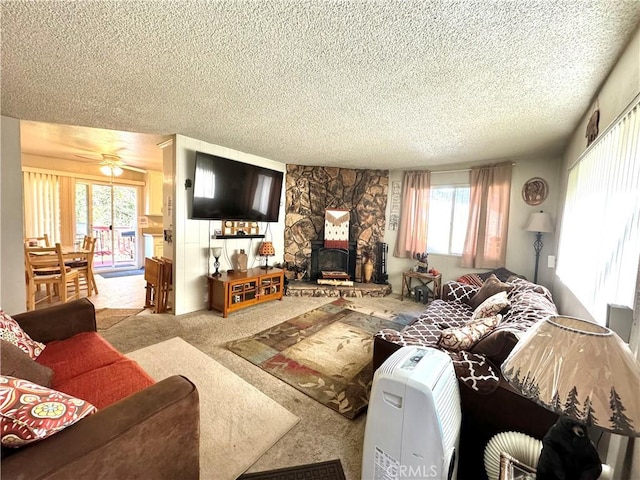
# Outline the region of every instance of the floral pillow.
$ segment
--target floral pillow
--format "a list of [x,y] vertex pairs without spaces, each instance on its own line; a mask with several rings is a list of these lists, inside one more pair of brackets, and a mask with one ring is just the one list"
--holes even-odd
[[483,337],[494,329],[500,323],[502,316],[498,314],[493,316],[469,321],[466,325],[456,328],[451,328],[443,330],[438,345],[442,348],[452,351],[464,351],[468,350]]
[[470,320],[475,320],[495,316],[511,304],[506,293],[508,292],[502,291],[490,297],[480,304],[474,311]]
[[19,447],[48,437],[75,423],[85,417],[96,412],[96,407],[85,401],[28,381],[9,376],[0,376],[0,397],[1,443],[3,447]]
[[30,356],[34,360],[41,354],[45,347],[44,344],[33,340],[29,336],[11,316],[6,313],[0,308],[0,338],[18,347]]

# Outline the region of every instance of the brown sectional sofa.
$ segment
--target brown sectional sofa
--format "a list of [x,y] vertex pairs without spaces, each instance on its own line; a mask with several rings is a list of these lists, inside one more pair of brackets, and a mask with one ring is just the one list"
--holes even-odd
[[[468,350],[456,352],[447,351],[452,358],[459,382],[462,407],[462,423],[458,480],[474,480],[486,478],[483,463],[484,448],[491,437],[500,432],[513,430],[541,439],[558,417],[554,414],[520,395],[501,377],[500,366],[522,334],[539,321],[557,313],[550,292],[544,287],[519,278],[509,278],[507,296],[511,305],[501,312],[503,317],[499,326],[484,336]],[[479,290],[479,286],[448,281],[443,287],[442,298],[431,302],[423,313],[401,331],[383,330],[376,334],[374,340],[374,369],[378,368],[393,352],[405,345],[418,345],[439,348],[438,341],[444,329],[464,326],[475,310],[468,303]]]
[[[130,388],[131,381],[112,378],[115,391],[108,391],[111,383],[105,376],[123,374],[136,376],[136,369],[140,369],[138,379],[143,382],[138,385],[148,385],[154,381],[144,382],[148,377],[139,367],[111,347],[103,338],[102,352],[112,357],[97,368],[101,375],[94,375],[92,370],[79,374],[75,382],[62,382],[59,391],[65,388],[82,388],[89,392],[95,387],[94,395],[120,400],[100,407],[97,412],[82,419],[52,436],[19,448],[2,448],[2,479],[61,479],[80,478],[103,479],[127,478],[162,479],[194,479],[199,477],[199,398],[196,386],[183,376],[174,376],[132,392],[122,387]],[[83,342],[96,331],[95,310],[87,298],[44,309],[12,316],[33,340],[52,345],[73,344],[76,338]],[[56,387],[56,368],[81,368],[83,362],[71,357],[67,363],[57,354],[52,387]],[[79,381],[92,382],[101,377],[100,385],[79,385]],[[108,369],[112,366],[128,365],[126,371],[120,368]],[[99,398],[83,399],[100,404]]]

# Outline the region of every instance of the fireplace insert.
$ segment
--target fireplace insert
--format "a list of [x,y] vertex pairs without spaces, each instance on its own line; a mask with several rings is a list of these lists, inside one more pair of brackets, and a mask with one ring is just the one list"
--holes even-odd
[[356,251],[356,242],[349,241],[349,249],[333,248],[324,248],[324,240],[313,240],[311,243],[312,248],[311,261],[311,265],[309,277],[312,282],[322,277],[321,271],[346,272],[349,276],[350,281],[355,279]]

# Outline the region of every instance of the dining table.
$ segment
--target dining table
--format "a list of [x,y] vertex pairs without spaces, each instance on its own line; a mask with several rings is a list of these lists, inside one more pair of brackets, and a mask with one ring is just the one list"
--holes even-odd
[[[84,249],[80,246],[74,246],[61,246],[62,255],[65,260],[71,260],[76,258],[80,258],[89,254],[91,250]],[[40,252],[34,249],[30,250],[30,254],[41,256],[48,256],[55,257],[56,253],[49,250]]]
[[[67,246],[61,246],[62,257],[66,265],[72,267],[78,267],[78,265],[73,265],[74,260],[81,262],[85,261],[87,263],[79,266],[86,266],[87,270],[88,282],[92,285],[87,287],[87,291],[89,294],[93,288],[97,294],[97,288],[95,288],[93,266],[88,260],[91,250],[86,249],[79,245],[69,245]],[[51,264],[55,263],[57,266],[57,254],[50,249],[45,247],[42,252],[38,252],[37,249],[30,248],[30,254],[39,257],[41,260],[37,262],[40,267],[44,267],[48,262],[46,257],[52,257]]]

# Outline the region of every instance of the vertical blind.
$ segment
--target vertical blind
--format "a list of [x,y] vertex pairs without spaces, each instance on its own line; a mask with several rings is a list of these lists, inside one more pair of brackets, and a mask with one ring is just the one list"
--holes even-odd
[[585,152],[569,173],[558,255],[558,276],[599,323],[605,324],[607,304],[624,305],[633,308],[640,254],[640,107],[637,100],[633,106]]
[[60,178],[56,175],[24,171],[23,176],[24,206],[24,233],[26,237],[41,236],[46,233],[49,237],[51,245],[60,241]]

